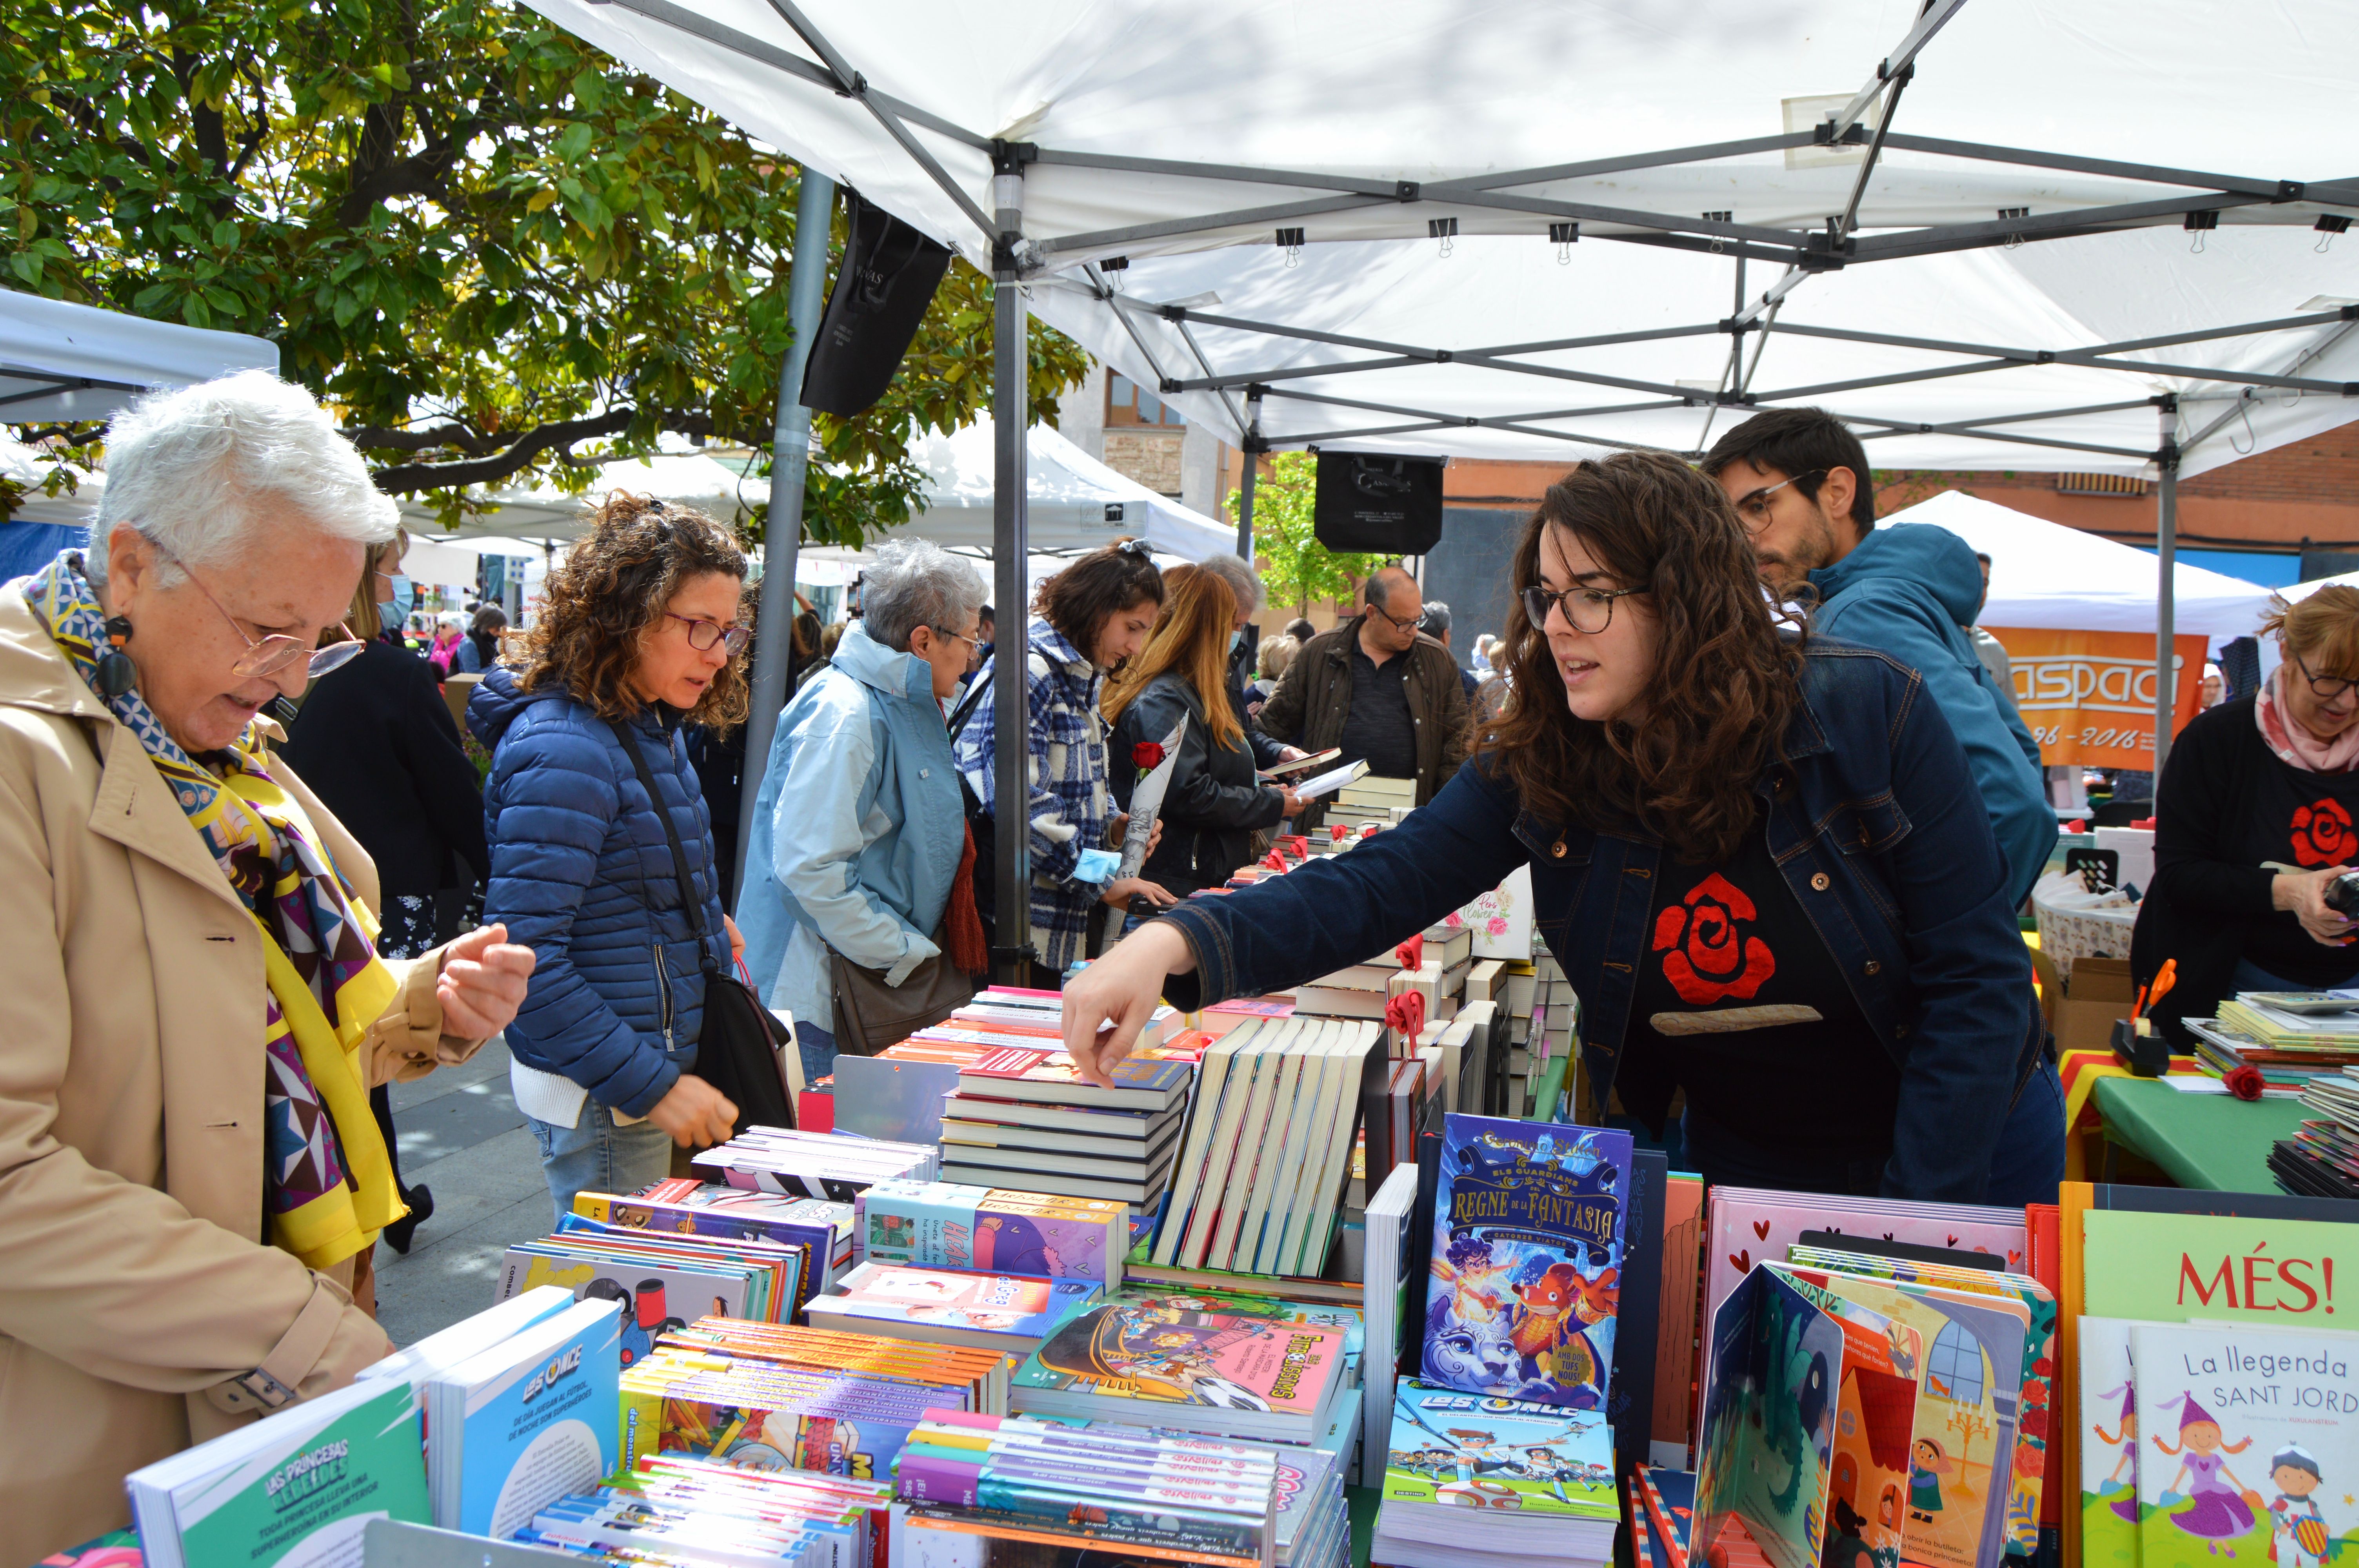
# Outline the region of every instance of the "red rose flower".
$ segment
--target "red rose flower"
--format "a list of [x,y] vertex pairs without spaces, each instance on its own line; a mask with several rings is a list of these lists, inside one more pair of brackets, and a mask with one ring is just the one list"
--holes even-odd
[[1681,1000],[1692,1006],[1708,1006],[1729,997],[1748,1001],[1776,971],[1774,954],[1760,937],[1745,934],[1738,925],[1756,918],[1756,907],[1745,894],[1715,871],[1689,892],[1680,903],[1666,907],[1658,917],[1652,942],[1653,951],[1665,953],[1664,974]]
[[2307,867],[2343,863],[2359,845],[2359,835],[2354,835],[2353,820],[2346,809],[2336,800],[2326,796],[2309,806],[2297,807],[2291,818],[2292,851],[2296,863]]
[[1142,741],[1134,745],[1132,755],[1133,764],[1143,770],[1150,770],[1159,765],[1165,755],[1164,750],[1160,743],[1152,741]]
[[2239,1066],[2226,1076],[2224,1082],[2231,1094],[2240,1100],[2254,1101],[2262,1098],[2266,1081],[2258,1067],[2247,1064]]

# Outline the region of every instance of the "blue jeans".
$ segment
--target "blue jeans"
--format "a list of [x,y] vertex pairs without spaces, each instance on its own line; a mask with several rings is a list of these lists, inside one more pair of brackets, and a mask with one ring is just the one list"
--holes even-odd
[[838,1046],[832,1033],[799,1020],[794,1027],[807,1089],[821,1077],[832,1075],[838,1053]]
[[[1850,1158],[1760,1147],[1690,1109],[1683,1115],[1682,1127],[1691,1165],[1704,1176],[1707,1184],[1868,1196],[1878,1195],[1887,1155]],[[1984,1204],[2010,1207],[2030,1203],[2055,1203],[2064,1167],[2065,1141],[2062,1091],[2055,1065],[2043,1061],[2013,1104],[1995,1150]]]
[[584,1192],[628,1195],[670,1175],[672,1139],[649,1120],[617,1126],[609,1108],[593,1099],[584,1101],[577,1126],[565,1128],[527,1118],[540,1152],[544,1172],[558,1217],[571,1213],[575,1194]]

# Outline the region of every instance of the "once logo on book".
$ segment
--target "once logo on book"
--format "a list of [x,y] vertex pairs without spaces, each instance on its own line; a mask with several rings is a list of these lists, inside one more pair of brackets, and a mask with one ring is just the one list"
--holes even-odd
[[1314,1335],[1297,1335],[1289,1337],[1282,1360],[1281,1369],[1271,1389],[1271,1397],[1279,1400],[1292,1399],[1296,1393],[1301,1379],[1316,1363],[1314,1354],[1321,1345],[1321,1337]]
[[582,1347],[578,1345],[571,1347],[531,1379],[521,1396],[521,1401],[527,1404],[554,1385],[560,1379],[579,1369],[582,1357]]
[[2266,1242],[2240,1259],[2232,1254],[2221,1256],[2216,1266],[2199,1267],[2190,1253],[2180,1253],[2178,1303],[2187,1305],[2191,1292],[2197,1306],[2209,1306],[2219,1297],[2227,1308],[2305,1314],[2322,1307],[2325,1314],[2333,1314],[2334,1259],[2274,1258],[2267,1256]]
[[280,1512],[294,1506],[342,1477],[349,1455],[349,1439],[337,1439],[292,1459],[285,1467],[269,1476],[265,1485],[265,1495]]

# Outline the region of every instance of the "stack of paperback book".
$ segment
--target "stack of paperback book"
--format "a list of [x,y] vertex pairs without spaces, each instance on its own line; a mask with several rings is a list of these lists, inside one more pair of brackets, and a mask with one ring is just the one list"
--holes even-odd
[[513,1540],[614,1563],[705,1564],[790,1564],[797,1568],[853,1568],[883,1559],[891,1490],[886,1483],[798,1471],[742,1468],[674,1454],[643,1455],[624,1483],[578,1492],[541,1508]]
[[1528,1568],[1558,1564],[1583,1567],[1610,1563],[1621,1511],[1614,1474],[1611,1433],[1602,1413],[1498,1397],[1483,1397],[1407,1379],[1397,1385],[1372,1560],[1408,1568]]
[[588,1219],[577,1213],[564,1217],[557,1232],[541,1240],[511,1246],[502,1263],[498,1301],[546,1285],[562,1285],[582,1299],[597,1299],[624,1311],[623,1364],[628,1366],[647,1353],[660,1334],[699,1317],[714,1314],[767,1322],[785,1321],[799,1300],[809,1246],[756,1238],[661,1232]]
[[929,1143],[898,1143],[837,1133],[817,1133],[755,1126],[729,1141],[694,1155],[693,1163],[713,1173],[727,1184],[744,1189],[846,1203],[876,1181],[892,1178],[931,1180],[938,1174],[938,1151]]
[[1066,1319],[1013,1376],[1009,1407],[1020,1413],[1167,1427],[1206,1434],[1315,1445],[1335,1426],[1333,1406],[1345,1391],[1351,1335],[1345,1327],[1312,1321],[1279,1303],[1256,1311],[1191,1293],[1127,1289]]
[[1120,1202],[952,1184],[953,1183],[882,1182],[864,1194],[857,1206],[858,1243],[864,1260],[910,1265],[1095,1281],[1109,1289],[1119,1288],[1132,1232],[1126,1206]]
[[592,1486],[615,1466],[624,1318],[612,1302],[585,1299],[427,1380],[425,1385],[428,1475],[436,1526],[502,1539],[527,1524],[538,1508],[568,1493]]
[[667,1336],[652,1354],[621,1377],[621,1462],[635,1466],[642,1454],[676,1451],[754,1469],[799,1468],[864,1479],[885,1476],[893,1456],[929,1407],[1002,1414],[1006,1409],[1009,1359],[996,1352],[799,1327],[709,1318]]
[[1084,1081],[1060,1043],[993,1047],[959,1070],[956,1091],[943,1099],[941,1176],[950,1182],[1122,1202],[1145,1212],[1154,1209],[1168,1183],[1195,1069],[1192,1062],[1149,1054],[1135,1054],[1114,1068],[1112,1088]]
[[806,1315],[813,1326],[909,1340],[1002,1351],[1019,1358],[1030,1355],[1061,1319],[1098,1300],[1103,1291],[1098,1281],[1023,1274],[906,1266],[872,1260],[859,1265],[838,1283],[836,1292],[814,1298]]
[[956,1562],[1060,1561],[1053,1553],[1095,1548],[1125,1561],[1182,1561],[1235,1568],[1262,1568],[1277,1561],[1277,1463],[1270,1448],[1156,1434],[1110,1423],[1077,1425],[932,1411],[895,1461],[895,1530],[909,1533],[896,1545],[929,1562],[953,1541]]
[[1335,1231],[1369,1072],[1384,1069],[1381,1026],[1372,1022],[1312,1018],[1254,1020],[1221,1037],[1206,1053],[1195,1104],[1152,1255],[1159,1266],[1267,1275],[1316,1275],[1322,1271]]
[[764,1241],[799,1251],[795,1307],[798,1312],[815,1293],[827,1290],[852,1262],[854,1209],[853,1204],[760,1193],[680,1178],[657,1183],[642,1193],[627,1196],[584,1192],[575,1195],[575,1215],[619,1230],[699,1237],[713,1243],[736,1240]]

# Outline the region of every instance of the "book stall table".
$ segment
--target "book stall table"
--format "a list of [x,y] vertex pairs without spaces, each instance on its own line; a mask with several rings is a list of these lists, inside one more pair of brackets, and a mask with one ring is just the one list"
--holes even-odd
[[2184,1093],[2164,1082],[2125,1076],[2100,1078],[2090,1098],[2107,1142],[2154,1163],[2180,1187],[2229,1192],[2277,1193],[2280,1188],[2267,1162],[2275,1142],[2293,1138],[2305,1117],[2317,1115],[2294,1098],[2270,1098],[2247,1103],[2225,1093]]

